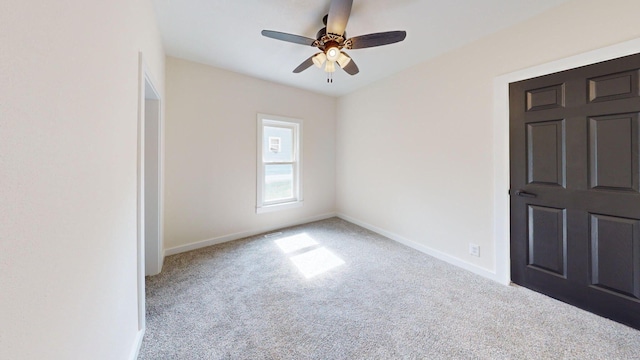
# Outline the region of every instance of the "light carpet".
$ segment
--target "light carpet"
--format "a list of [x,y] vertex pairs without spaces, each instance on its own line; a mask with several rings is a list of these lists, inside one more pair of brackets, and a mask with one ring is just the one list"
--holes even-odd
[[273,237],[257,236],[168,257],[161,274],[147,279],[147,327],[139,359],[640,359],[640,331],[589,313],[521,287],[501,285],[431,257],[343,220],[331,219],[286,229]]

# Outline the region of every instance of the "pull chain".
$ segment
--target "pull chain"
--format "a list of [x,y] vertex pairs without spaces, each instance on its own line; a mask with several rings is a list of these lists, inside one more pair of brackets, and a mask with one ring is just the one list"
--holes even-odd
[[327,75],[327,83],[333,83],[332,72],[328,72]]

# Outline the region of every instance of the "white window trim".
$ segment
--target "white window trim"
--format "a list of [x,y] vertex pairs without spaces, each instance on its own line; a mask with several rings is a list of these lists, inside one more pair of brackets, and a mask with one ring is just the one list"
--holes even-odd
[[[259,113],[257,115],[257,155],[256,160],[257,168],[257,193],[256,214],[284,210],[303,206],[303,186],[302,182],[303,152],[302,136],[303,132],[303,124],[302,120]],[[294,198],[283,202],[271,203],[264,203],[264,198],[265,184],[264,180],[265,174],[264,172],[265,168],[263,159],[263,127],[266,125],[285,127],[293,129],[294,133]]]

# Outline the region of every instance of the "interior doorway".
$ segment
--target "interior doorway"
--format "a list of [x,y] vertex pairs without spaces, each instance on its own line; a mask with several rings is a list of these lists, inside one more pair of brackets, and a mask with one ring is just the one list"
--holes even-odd
[[138,180],[137,192],[138,196],[137,203],[137,245],[138,313],[138,331],[143,331],[145,327],[145,276],[158,274],[161,270],[164,258],[163,254],[162,209],[162,134],[163,124],[161,114],[162,105],[160,94],[157,90],[152,76],[144,63],[142,53],[139,57],[139,90],[138,143],[138,166],[137,170]]
[[162,248],[161,203],[161,136],[160,99],[158,94],[149,79],[145,76],[144,121],[144,211],[145,219],[144,223],[145,229],[144,233],[145,253],[145,275],[155,275],[161,272],[163,260]]
[[640,53],[640,38],[638,38],[571,56],[499,76],[493,79],[494,90],[493,102],[494,118],[493,125],[494,147],[494,210],[495,220],[494,225],[495,257],[495,272],[488,277],[506,285],[511,282],[510,259],[510,196],[506,195],[510,185],[509,162],[509,84],[520,81],[609,60],[634,54]]
[[624,57],[513,83],[510,87],[511,263],[513,282],[636,328],[640,328],[640,174],[638,157],[640,146],[640,91],[639,84],[640,54]]

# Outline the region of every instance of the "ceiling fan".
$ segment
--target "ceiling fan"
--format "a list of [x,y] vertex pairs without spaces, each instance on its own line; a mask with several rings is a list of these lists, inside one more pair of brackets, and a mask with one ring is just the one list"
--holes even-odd
[[373,47],[396,43],[404,40],[406,36],[406,31],[394,31],[375,33],[353,37],[347,39],[345,30],[351,12],[353,0],[331,0],[328,14],[324,16],[323,21],[325,27],[319,30],[315,39],[297,35],[268,30],[261,31],[263,36],[283,41],[315,47],[321,50],[301,63],[293,72],[299,73],[314,65],[321,69],[324,64],[324,69],[328,74],[327,82],[333,82],[332,73],[336,71],[336,64],[350,75],[355,75],[360,71],[349,55],[341,50],[346,49],[357,49]]

